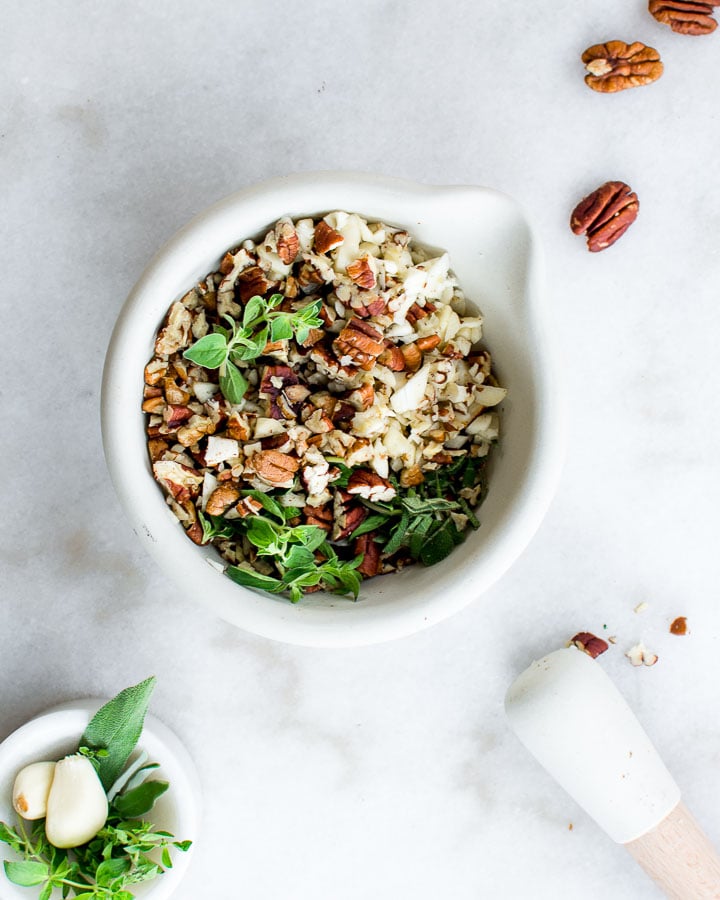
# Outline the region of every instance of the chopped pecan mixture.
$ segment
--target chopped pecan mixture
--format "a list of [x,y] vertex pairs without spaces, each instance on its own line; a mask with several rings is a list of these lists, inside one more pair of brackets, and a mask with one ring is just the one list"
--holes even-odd
[[489,353],[481,346],[482,318],[470,310],[451,270],[447,253],[434,257],[401,230],[345,212],[334,212],[318,219],[281,217],[260,240],[247,240],[224,255],[216,270],[171,305],[156,339],[154,356],[146,366],[142,409],[147,415],[148,450],[154,474],[169,505],[195,543],[213,543],[229,565],[226,572],[239,583],[298,598],[320,588],[356,596],[359,580],[401,569],[412,561],[431,565],[446,556],[477,523],[474,511],[484,496],[485,462],[500,430],[496,408],[507,394],[496,382]]

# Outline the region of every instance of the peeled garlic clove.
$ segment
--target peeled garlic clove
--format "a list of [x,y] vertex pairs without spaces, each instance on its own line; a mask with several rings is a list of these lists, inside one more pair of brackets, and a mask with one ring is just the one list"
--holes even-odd
[[56,763],[55,772],[48,799],[45,829],[49,842],[57,848],[70,848],[78,846],[92,839],[105,824],[108,813],[108,804],[104,789],[91,762],[83,756],[73,754]]
[[15,779],[12,798],[13,806],[18,815],[27,820],[36,820],[42,818],[46,815],[47,801],[54,775],[56,763],[43,761],[28,765],[19,772]]

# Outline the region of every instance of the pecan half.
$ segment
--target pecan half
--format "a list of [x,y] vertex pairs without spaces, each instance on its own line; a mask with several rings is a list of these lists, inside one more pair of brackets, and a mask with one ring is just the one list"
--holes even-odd
[[370,324],[358,318],[352,318],[342,330],[333,343],[334,350],[339,360],[344,356],[348,356],[364,370],[371,370],[378,356],[385,350],[381,333]]
[[334,249],[342,244],[344,240],[343,236],[337,231],[327,224],[324,220],[320,220],[315,227],[314,238],[314,247],[317,254],[324,254]]
[[608,650],[608,643],[602,639],[590,633],[581,632],[575,635],[572,639],[570,643],[590,656],[594,659],[603,653]]
[[649,0],[649,11],[657,21],[668,26],[677,33],[691,35],[702,35],[711,33],[717,28],[717,22],[712,16],[713,8],[720,5],[720,0],[708,0],[704,2],[696,0]]
[[585,77],[586,84],[596,92],[613,93],[622,90],[651,83],[657,80],[663,74],[663,66],[658,51],[639,42],[629,44],[615,40],[589,47],[582,55],[582,60],[588,73]]
[[278,254],[282,262],[286,265],[291,264],[297,256],[299,248],[299,238],[290,218],[279,219],[276,224],[275,231],[276,241]]
[[268,484],[279,485],[291,484],[300,464],[297,459],[276,450],[263,450],[253,456],[251,460],[252,467],[258,476]]
[[617,241],[636,219],[639,208],[638,196],[627,184],[617,181],[611,181],[602,185],[586,197],[576,206],[571,215],[570,225],[573,232],[579,235],[586,235],[588,251],[597,252],[607,248]]

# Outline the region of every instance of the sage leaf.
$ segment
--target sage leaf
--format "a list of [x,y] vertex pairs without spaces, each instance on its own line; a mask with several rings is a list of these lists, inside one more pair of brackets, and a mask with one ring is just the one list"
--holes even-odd
[[97,759],[98,775],[106,791],[111,787],[128,761],[140,737],[151,694],[155,686],[156,680],[153,676],[136,685],[125,689],[101,708],[93,717],[86,728],[80,742],[91,749],[107,749],[108,755]]
[[227,361],[223,372],[221,373],[219,381],[221,390],[225,398],[232,404],[239,404],[242,400],[248,388],[248,383],[237,367],[232,362]]
[[284,590],[285,586],[282,581],[276,578],[247,570],[237,566],[228,566],[225,574],[238,584],[248,587],[268,591],[272,593],[278,593]]
[[440,528],[432,531],[428,536],[422,547],[420,554],[420,559],[423,564],[427,566],[431,566],[436,564],[446,558],[454,548],[455,541],[449,529],[456,531],[451,520],[447,519]]
[[218,369],[227,358],[228,346],[226,338],[223,334],[216,332],[208,334],[201,338],[183,353],[184,357],[199,365],[209,369]]
[[23,861],[6,861],[4,863],[4,868],[7,878],[13,883],[20,886],[33,886],[41,884],[48,879],[50,872],[49,866],[43,862],[29,860]]
[[157,798],[167,791],[169,784],[163,781],[148,781],[117,796],[114,801],[113,805],[116,811],[124,818],[136,818],[145,814],[152,808]]

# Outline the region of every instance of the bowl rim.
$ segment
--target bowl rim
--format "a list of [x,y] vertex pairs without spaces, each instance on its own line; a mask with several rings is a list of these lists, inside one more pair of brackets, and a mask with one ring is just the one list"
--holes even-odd
[[[528,545],[545,515],[559,480],[564,454],[562,419],[545,307],[544,262],[536,231],[515,199],[492,188],[469,185],[434,185],[358,172],[312,172],[273,178],[232,193],[202,211],[180,229],[157,251],[132,289],[119,314],[107,349],[101,395],[101,427],[107,466],[123,509],[146,548],[176,584],[205,601],[218,615],[253,633],[288,643],[319,647],[343,647],[365,645],[407,636],[453,615],[496,582]],[[202,568],[178,557],[170,527],[178,524],[157,490],[150,501],[139,485],[137,459],[117,450],[133,438],[122,415],[123,395],[128,398],[128,382],[141,373],[128,373],[128,361],[133,358],[133,342],[148,334],[143,330],[144,304],[162,282],[177,278],[178,265],[192,268],[191,261],[214,249],[215,260],[233,243],[218,241],[213,235],[230,227],[234,217],[258,215],[258,227],[240,236],[256,233],[312,192],[320,192],[315,211],[329,208],[321,200],[330,194],[339,198],[333,209],[352,208],[367,216],[360,205],[343,203],[347,195],[395,201],[405,212],[397,218],[407,221],[436,202],[488,203],[511,209],[526,228],[529,235],[527,317],[532,324],[536,350],[543,362],[534,372],[539,398],[538,434],[532,448],[532,469],[524,495],[491,553],[485,555],[469,590],[450,590],[410,608],[392,611],[387,603],[384,615],[354,614],[343,622],[329,614],[320,616],[315,605],[292,604],[245,589],[207,567]],[[164,310],[179,295],[167,296]],[[183,281],[187,289],[195,282],[189,277]],[[234,594],[227,594],[217,574]],[[258,210],[275,210],[264,218]],[[339,601],[324,608],[337,610]],[[188,544],[184,533],[176,536]]]
[[[177,736],[153,714],[148,713],[145,718],[143,729],[138,745],[141,750],[148,744],[153,748],[151,756],[157,755],[161,771],[169,779],[176,813],[172,825],[178,840],[192,839],[193,844],[186,852],[174,854],[172,866],[156,881],[147,884],[138,900],[167,900],[178,887],[186,873],[196,846],[201,812],[201,790],[199,778],[193,760]],[[47,748],[53,744],[80,737],[92,716],[109,698],[84,698],[61,703],[39,713],[9,734],[0,744],[0,782],[9,774],[9,786],[20,768],[45,756]],[[0,859],[15,858],[6,845],[0,844]],[[26,889],[17,887],[17,896],[26,897]],[[12,805],[9,797],[6,804],[12,812]],[[17,886],[7,883],[12,889]]]

